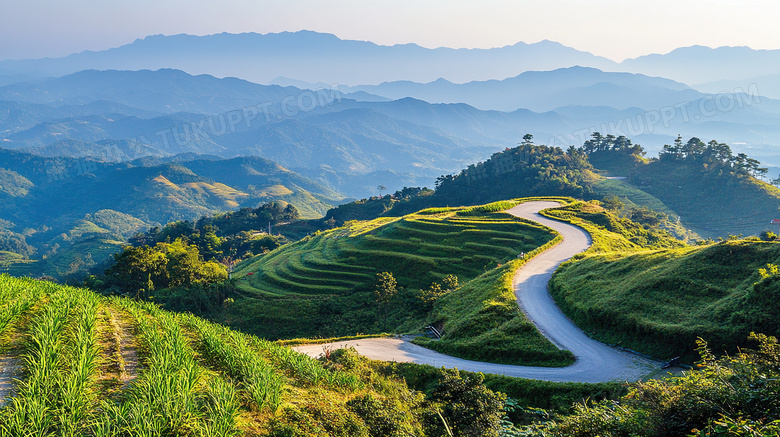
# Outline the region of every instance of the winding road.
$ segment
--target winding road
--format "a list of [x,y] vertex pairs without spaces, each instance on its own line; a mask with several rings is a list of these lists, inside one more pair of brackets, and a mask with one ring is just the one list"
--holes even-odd
[[506,365],[466,360],[445,355],[413,344],[403,339],[391,338],[373,338],[331,343],[327,345],[303,345],[294,348],[313,357],[323,353],[324,347],[332,348],[353,347],[362,355],[372,359],[401,362],[410,362],[477,372],[505,375],[515,377],[563,382],[599,382],[615,380],[635,381],[646,377],[660,368],[661,363],[610,347],[588,337],[562,313],[548,293],[547,285],[556,268],[574,255],[587,249],[591,243],[590,235],[582,229],[573,225],[541,216],[539,211],[560,206],[558,202],[544,201],[534,201],[520,204],[506,211],[514,216],[539,223],[555,230],[563,236],[563,241],[532,259],[517,271],[514,280],[515,293],[520,307],[525,314],[547,338],[560,348],[571,351],[577,359],[571,366],[559,368]]

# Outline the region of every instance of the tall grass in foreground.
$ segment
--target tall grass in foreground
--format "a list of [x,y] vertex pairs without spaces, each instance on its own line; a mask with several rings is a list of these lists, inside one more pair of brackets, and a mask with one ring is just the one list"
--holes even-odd
[[94,402],[94,387],[96,380],[98,353],[96,321],[95,315],[98,303],[98,297],[88,291],[69,288],[64,288],[51,296],[51,302],[31,321],[23,357],[27,378],[19,384],[18,394],[0,414],[0,432],[4,435],[14,436],[25,435],[49,435],[74,436],[83,434]]
[[242,390],[246,395],[251,409],[258,412],[267,409],[274,412],[281,404],[284,381],[267,362],[251,349],[247,341],[242,334],[230,331],[220,326],[206,322],[193,316],[182,316],[187,324],[195,330],[199,337],[198,348],[208,362],[218,370],[225,372],[228,376],[239,383]]
[[121,402],[105,400],[100,404],[101,414],[92,424],[92,433],[96,436],[110,435],[129,436],[189,435],[226,436],[237,434],[235,419],[238,414],[238,404],[232,386],[219,379],[208,375],[197,363],[192,350],[175,317],[149,304],[139,304],[129,301],[116,299],[113,303],[124,308],[136,321],[146,357],[144,370],[134,382]]

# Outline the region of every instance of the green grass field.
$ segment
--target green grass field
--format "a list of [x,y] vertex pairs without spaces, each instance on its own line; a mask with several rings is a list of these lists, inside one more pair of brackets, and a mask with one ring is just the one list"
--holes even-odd
[[631,253],[611,253],[589,256],[578,261],[565,264],[553,277],[550,289],[557,303],[575,323],[598,339],[628,347],[665,359],[680,355],[690,360],[696,358],[694,351],[697,337],[705,338],[716,352],[734,352],[751,331],[778,335],[778,323],[771,318],[777,303],[759,305],[752,285],[761,279],[758,269],[780,260],[780,243],[738,240],[701,247],[692,247]]

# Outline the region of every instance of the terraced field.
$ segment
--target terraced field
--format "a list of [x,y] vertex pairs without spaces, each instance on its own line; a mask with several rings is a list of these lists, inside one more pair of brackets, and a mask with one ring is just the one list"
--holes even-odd
[[168,313],[153,305],[120,298],[106,298],[86,290],[0,275],[0,436],[180,436],[283,435],[369,435],[371,404],[384,411],[389,401],[398,412],[398,429],[419,428],[416,415],[404,414],[403,400],[387,398],[409,391],[403,385],[374,375],[370,384],[360,372],[326,367],[321,363],[282,346],[224,328],[189,315]]
[[238,287],[249,294],[269,297],[341,295],[370,290],[375,273],[385,271],[393,272],[400,286],[410,288],[424,288],[447,275],[456,275],[462,282],[470,280],[516,257],[523,252],[529,252],[554,238],[553,234],[540,226],[514,218],[492,206],[478,208],[442,208],[426,210],[399,218],[384,218],[366,222],[361,222],[316,235],[239,265],[234,277],[239,278]]

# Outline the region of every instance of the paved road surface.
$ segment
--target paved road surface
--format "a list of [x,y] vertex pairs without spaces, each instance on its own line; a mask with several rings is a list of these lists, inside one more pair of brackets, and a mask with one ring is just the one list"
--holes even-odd
[[[559,265],[576,254],[588,248],[591,242],[590,237],[584,230],[575,226],[541,216],[537,211],[558,206],[556,202],[535,201],[521,204],[507,211],[512,215],[537,222],[556,230],[564,237],[562,242],[534,258],[517,271],[514,282],[519,305],[529,319],[536,324],[542,333],[560,348],[570,350],[577,359],[573,365],[562,368],[534,367],[505,365],[472,361],[448,356],[416,345],[401,339],[379,338],[332,343],[328,347],[355,347],[360,354],[372,359],[433,365],[470,371],[552,381],[597,382],[613,380],[638,380],[659,369],[660,363],[612,348],[589,338],[566,317],[557,307],[547,291],[547,284],[552,274]],[[295,348],[311,356],[317,356],[323,352],[323,345],[303,345]]]

